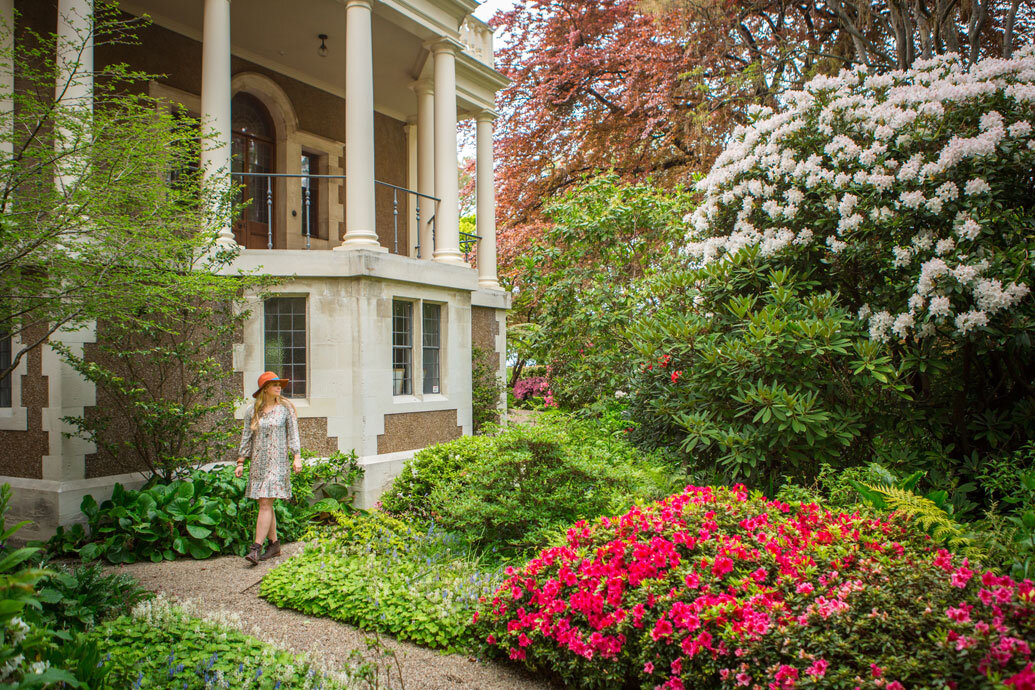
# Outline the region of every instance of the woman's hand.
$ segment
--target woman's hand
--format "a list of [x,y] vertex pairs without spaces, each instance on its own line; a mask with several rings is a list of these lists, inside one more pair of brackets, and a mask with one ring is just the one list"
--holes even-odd
[[301,472],[302,468],[302,461],[300,455],[295,455],[293,463],[293,472],[297,473]]
[[239,458],[234,472],[235,477],[240,478],[243,474],[243,458]]

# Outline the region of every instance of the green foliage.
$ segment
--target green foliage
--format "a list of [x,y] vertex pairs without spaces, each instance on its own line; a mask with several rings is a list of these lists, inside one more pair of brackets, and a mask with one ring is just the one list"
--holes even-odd
[[467,437],[419,452],[381,501],[386,511],[433,520],[479,547],[511,552],[542,545],[562,526],[579,519],[622,511],[635,501],[655,499],[670,490],[674,479],[671,467],[636,450],[624,439],[624,430],[592,420],[577,420],[565,414],[542,414],[534,426],[512,426],[491,437]]
[[151,596],[148,591],[140,587],[134,578],[124,573],[105,573],[99,564],[90,564],[73,567],[58,566],[39,583],[37,596],[42,608],[34,618],[48,628],[73,632],[87,631],[102,620],[125,614],[138,603]]
[[[234,466],[224,465],[208,471],[194,471],[189,479],[157,484],[133,492],[116,483],[111,498],[98,505],[91,495],[83,499],[81,509],[87,518],[87,530],[78,525],[66,531],[60,527],[48,545],[54,553],[76,553],[85,560],[102,558],[114,564],[148,560],[155,562],[187,556],[200,560],[222,552],[243,555],[253,539],[258,503],[246,497],[247,479],[234,477]],[[349,488],[362,472],[354,454],[337,453],[326,461],[304,464],[302,472],[292,475],[292,500],[274,502],[280,540],[292,541],[300,537],[313,513],[325,513],[331,499],[336,510],[347,496]],[[322,496],[324,501],[310,507],[310,501]]]
[[[625,387],[626,342],[622,336],[623,327],[644,305],[635,283],[654,270],[684,235],[682,218],[690,208],[689,197],[681,192],[667,193],[646,184],[622,184],[614,174],[605,174],[585,181],[571,192],[551,202],[546,211],[549,221],[540,239],[529,245],[517,260],[519,270],[512,314],[518,326],[508,329],[508,345],[515,347],[519,365],[529,359],[550,367],[549,378],[555,398],[564,407],[576,408]],[[530,325],[521,330],[523,321]]]
[[640,359],[630,398],[631,417],[639,423],[633,437],[649,445],[679,445],[697,466],[717,465],[725,478],[743,480],[755,486],[775,487],[781,474],[803,479],[815,477],[823,463],[840,468],[873,458],[873,437],[880,426],[909,420],[908,415],[892,419],[888,414],[908,392],[882,346],[867,340],[857,321],[841,304],[836,294],[820,291],[809,273],[779,269],[756,249],[746,249],[724,261],[696,269],[674,270],[651,281],[650,291],[658,307],[630,325],[626,331]]
[[[18,41],[12,39],[9,26],[1,27],[2,43],[14,47],[2,57],[9,71],[18,75],[0,137],[0,290],[6,297],[0,305],[0,333],[11,337],[15,348],[0,374],[8,377],[30,349],[49,342],[86,379],[98,385],[98,418],[83,419],[79,430],[97,443],[99,454],[116,456],[123,471],[140,468],[169,477],[184,463],[193,463],[227,445],[225,433],[233,394],[228,386],[230,329],[242,316],[231,308],[241,290],[263,284],[231,267],[238,250],[216,244],[216,231],[237,214],[229,191],[207,185],[197,164],[201,146],[198,121],[147,95],[149,82],[158,76],[133,70],[117,60],[101,62],[94,72],[70,71],[56,64],[56,33],[39,33],[19,18]],[[95,43],[119,51],[136,44],[149,19],[126,15],[116,1],[101,0],[92,6],[89,26],[60,40],[72,55]],[[54,98],[86,77],[91,85],[91,108],[71,100],[56,108]],[[86,351],[68,343],[84,341],[73,332],[96,324],[102,340]]]
[[[10,485],[0,485],[0,681],[6,681],[4,687],[25,688],[40,688],[62,681],[72,687],[80,687],[80,680],[97,675],[92,668],[89,674],[71,673],[62,652],[72,646],[68,633],[56,633],[37,623],[32,614],[47,597],[37,592],[37,585],[46,578],[53,575],[52,571],[27,565],[40,549],[33,547],[11,549],[7,547],[10,538],[29,522],[24,521],[7,528],[6,516],[11,495]],[[66,644],[59,645],[58,639]]]
[[475,434],[481,433],[488,424],[495,424],[499,422],[500,416],[499,406],[504,387],[493,361],[496,357],[496,353],[491,351],[485,351],[477,347],[472,347],[472,412],[473,430]]
[[337,526],[315,528],[305,551],[271,570],[262,581],[261,595],[275,605],[348,622],[364,629],[380,631],[430,647],[455,649],[471,643],[470,625],[480,597],[488,596],[500,580],[499,568],[487,569],[466,544],[432,525],[426,529],[410,525],[378,512],[338,516]]
[[430,501],[431,491],[436,487],[451,480],[458,472],[474,463],[481,457],[492,454],[496,442],[490,437],[472,436],[428,447],[416,453],[412,459],[406,462],[399,476],[394,479],[391,488],[381,496],[381,508],[391,514],[423,520],[434,520],[441,517]]
[[200,618],[195,614],[159,599],[137,607],[132,616],[122,616],[93,630],[88,636],[107,651],[111,688],[186,688],[190,689],[226,687],[271,690],[276,687],[307,689],[319,687],[333,689],[349,687],[341,674],[326,674],[311,664],[305,656],[278,649],[245,634],[239,630],[239,622],[230,617]]

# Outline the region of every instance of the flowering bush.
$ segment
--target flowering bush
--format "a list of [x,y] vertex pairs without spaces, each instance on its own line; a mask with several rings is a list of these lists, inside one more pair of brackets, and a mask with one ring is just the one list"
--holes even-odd
[[549,400],[548,406],[553,406],[553,398],[548,379],[543,376],[536,376],[518,380],[514,385],[513,390],[514,397],[519,401],[529,401],[535,397],[543,397],[545,402]]
[[1034,274],[1025,250],[1030,247],[1035,159],[1035,47],[1029,46],[1011,60],[987,59],[966,68],[960,58],[945,56],[917,62],[912,70],[871,76],[862,68],[832,77],[818,77],[787,97],[788,107],[779,114],[760,107],[755,124],[736,130],[732,142],[698,186],[705,199],[694,213],[691,252],[708,262],[747,246],[759,246],[765,255],[818,246],[833,274],[868,265],[873,271],[856,287],[866,303],[859,313],[875,340],[928,338],[937,334],[961,337],[983,327],[1008,325],[1029,293]]
[[[727,477],[757,481],[761,461],[777,467],[792,459],[792,473],[809,472],[809,448],[819,441],[821,461],[839,467],[874,459],[891,467],[930,469],[929,477],[946,479],[937,489],[966,484],[976,477],[966,458],[1013,451],[1031,439],[1035,423],[1035,354],[1030,334],[1035,328],[1033,253],[1035,249],[1035,49],[1029,47],[1012,60],[986,59],[966,68],[952,56],[917,62],[915,69],[874,76],[860,69],[814,80],[782,101],[781,112],[759,109],[754,124],[739,129],[700,186],[701,204],[692,214],[687,247],[674,268],[653,279],[643,312],[630,328],[642,365],[670,353],[670,368],[642,379],[631,407],[644,435],[661,443],[682,442],[706,463],[722,462]],[[844,457],[834,454],[842,440]]]
[[634,508],[620,517],[574,524],[564,545],[545,550],[519,570],[508,569],[509,576],[478,618],[488,644],[535,670],[550,670],[572,685],[587,687],[639,686],[645,688],[723,687],[781,690],[798,687],[859,688],[949,687],[954,688],[1033,687],[1030,640],[1035,639],[1035,589],[1030,581],[1018,583],[932,548],[922,533],[899,518],[880,519],[825,510],[812,503],[796,507],[747,493],[743,486],[730,488],[693,487],[645,508]]

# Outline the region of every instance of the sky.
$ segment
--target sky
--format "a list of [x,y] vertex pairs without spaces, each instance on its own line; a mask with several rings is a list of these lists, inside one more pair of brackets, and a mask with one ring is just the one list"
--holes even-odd
[[486,0],[475,10],[474,15],[479,19],[487,22],[499,9],[508,9],[514,5],[518,0]]

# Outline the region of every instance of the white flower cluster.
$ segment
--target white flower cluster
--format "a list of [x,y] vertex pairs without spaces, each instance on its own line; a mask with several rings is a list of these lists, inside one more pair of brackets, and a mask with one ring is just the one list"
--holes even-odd
[[1000,167],[1035,169],[1035,46],[1027,46],[1009,60],[987,59],[966,67],[953,56],[917,62],[911,70],[871,76],[863,68],[813,79],[801,91],[788,94],[783,112],[754,108],[755,123],[735,130],[730,144],[698,186],[704,200],[691,216],[686,253],[705,264],[748,247],[757,247],[763,257],[807,247],[836,256],[877,258],[904,291],[892,304],[867,306],[861,315],[874,339],[925,337],[942,327],[961,335],[988,324],[990,316],[1014,306],[1030,294],[1030,286],[1007,279],[1018,274],[994,244],[997,239],[990,201],[1011,182],[996,177]]

